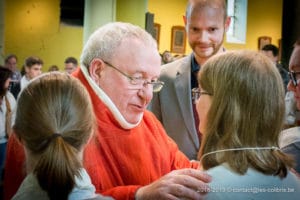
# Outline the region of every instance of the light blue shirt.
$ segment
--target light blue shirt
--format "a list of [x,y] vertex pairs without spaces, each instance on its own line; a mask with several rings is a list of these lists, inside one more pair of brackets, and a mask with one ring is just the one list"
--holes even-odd
[[228,165],[224,164],[207,170],[207,173],[212,176],[212,182],[210,183],[210,187],[211,191],[207,195],[205,199],[213,200],[220,199],[225,200],[240,199],[263,200],[261,199],[282,200],[299,200],[300,194],[300,179],[294,174],[289,171],[287,175],[284,179],[280,179],[278,176],[266,175],[251,168],[243,175],[238,174],[229,169]]

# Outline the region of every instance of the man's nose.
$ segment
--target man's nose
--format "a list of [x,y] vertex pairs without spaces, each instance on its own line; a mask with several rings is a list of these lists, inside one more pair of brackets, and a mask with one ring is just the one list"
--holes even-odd
[[153,86],[150,84],[144,84],[142,88],[140,89],[138,93],[141,98],[143,98],[144,101],[148,104],[151,100],[153,96]]
[[205,41],[207,41],[209,37],[208,38],[209,33],[208,35],[207,31],[200,31],[198,36],[198,40],[202,42]]

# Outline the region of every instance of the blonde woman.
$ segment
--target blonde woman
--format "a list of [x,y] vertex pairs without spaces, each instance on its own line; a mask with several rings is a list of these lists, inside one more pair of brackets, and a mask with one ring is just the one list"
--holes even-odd
[[28,174],[13,199],[56,199],[87,199],[93,198],[102,199],[102,197],[95,194],[95,189],[90,180],[89,176],[82,165],[82,156],[83,148],[90,138],[93,131],[94,123],[94,116],[89,96],[84,88],[78,80],[68,75],[57,72],[52,72],[41,76],[30,83],[20,94],[17,107],[15,124],[13,128],[14,132],[25,148],[27,172]]
[[274,64],[265,56],[259,53],[250,51],[236,51],[222,54],[214,57],[205,63],[198,76],[199,90],[194,92],[198,93],[197,110],[200,121],[199,130],[204,136],[199,155],[203,168],[213,177],[210,186],[210,191],[206,197],[212,199],[299,199],[300,191],[300,181],[290,170],[293,166],[293,160],[278,149],[278,137],[283,126],[285,108],[283,83],[279,73]]

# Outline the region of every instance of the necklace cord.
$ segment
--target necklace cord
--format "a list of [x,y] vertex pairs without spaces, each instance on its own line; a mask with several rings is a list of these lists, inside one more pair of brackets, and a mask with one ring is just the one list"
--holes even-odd
[[274,146],[270,147],[251,147],[235,148],[228,149],[218,150],[206,153],[203,155],[201,157],[199,162],[201,162],[203,158],[211,154],[223,152],[230,151],[235,151],[250,150],[280,150],[280,148]]

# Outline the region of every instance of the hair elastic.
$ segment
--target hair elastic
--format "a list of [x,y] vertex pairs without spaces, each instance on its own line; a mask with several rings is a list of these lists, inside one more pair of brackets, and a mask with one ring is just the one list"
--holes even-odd
[[39,151],[44,149],[49,146],[49,145],[52,141],[58,137],[62,137],[62,135],[58,133],[55,133],[47,137],[47,139],[43,140],[38,146],[37,148]]
[[58,137],[62,137],[62,135],[58,133],[54,133],[51,137],[50,135],[50,139],[56,139]]

